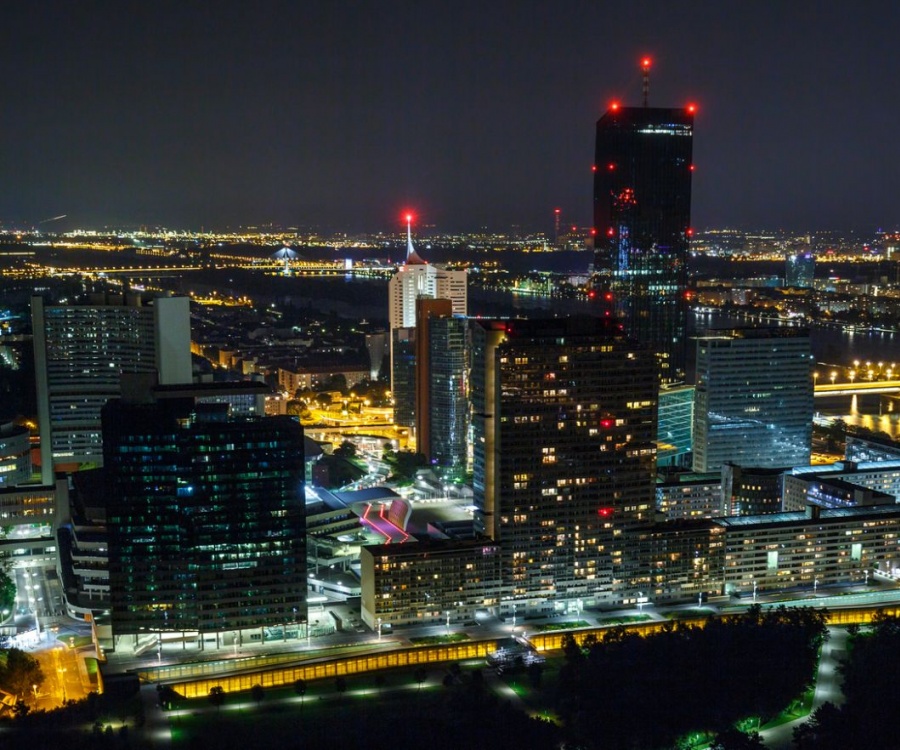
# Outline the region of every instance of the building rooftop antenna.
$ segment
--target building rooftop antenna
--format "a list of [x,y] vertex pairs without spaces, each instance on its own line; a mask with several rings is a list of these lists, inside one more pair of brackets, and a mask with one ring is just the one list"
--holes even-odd
[[651,60],[649,57],[645,57],[641,61],[642,79],[643,107],[648,107],[649,103],[649,91],[650,81],[649,77],[650,73]]

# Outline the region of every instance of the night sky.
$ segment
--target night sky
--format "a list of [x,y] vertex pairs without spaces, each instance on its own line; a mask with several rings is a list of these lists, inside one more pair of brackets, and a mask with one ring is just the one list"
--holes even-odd
[[3,5],[0,221],[28,225],[59,214],[69,215],[58,227],[136,224],[216,228],[272,222],[331,230],[395,230],[406,206],[437,231],[525,228],[551,231],[553,208],[562,207],[565,223],[590,224],[594,124],[611,99],[640,104],[640,56],[653,56],[651,106],[699,105],[694,142],[694,227],[875,229],[900,227],[900,4],[887,0],[844,1],[550,0],[291,2],[115,2],[11,0]]

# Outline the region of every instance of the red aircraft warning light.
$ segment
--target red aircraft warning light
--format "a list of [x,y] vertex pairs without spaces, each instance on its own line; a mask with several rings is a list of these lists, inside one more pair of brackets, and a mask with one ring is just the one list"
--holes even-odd
[[614,101],[610,103],[610,110],[612,111],[616,111],[619,109],[620,105],[618,101]]
[[687,111],[691,114],[695,114],[697,109],[696,105],[692,103],[687,105]]

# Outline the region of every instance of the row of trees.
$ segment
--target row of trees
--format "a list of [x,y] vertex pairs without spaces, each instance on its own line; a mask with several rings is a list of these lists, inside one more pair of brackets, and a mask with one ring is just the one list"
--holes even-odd
[[611,631],[601,642],[593,638],[579,647],[570,636],[565,646],[566,661],[559,678],[559,708],[575,743],[586,748],[654,748],[673,745],[677,738],[692,731],[724,732],[747,716],[773,717],[801,695],[814,680],[819,648],[827,636],[824,612],[803,608],[762,610],[757,606],[734,618],[710,619],[702,625],[674,624],[658,634],[644,637],[621,628]]

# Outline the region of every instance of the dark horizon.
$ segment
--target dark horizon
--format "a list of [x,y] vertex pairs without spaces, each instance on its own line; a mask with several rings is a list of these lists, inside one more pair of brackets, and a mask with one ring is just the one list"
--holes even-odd
[[399,230],[404,209],[438,232],[489,230],[552,231],[554,209],[560,207],[564,226],[591,224],[591,171],[594,125],[613,98],[629,106],[641,104],[640,58],[652,56],[650,106],[696,105],[693,227],[873,230],[900,226],[893,185],[900,148],[893,126],[900,118],[900,102],[893,96],[895,29],[900,9],[886,0],[874,0],[859,11],[835,0],[755,3],[738,6],[703,0],[685,6],[654,0],[632,3],[457,2],[302,3],[162,3],[134,6],[100,0],[86,5],[40,0],[6,10],[10,37],[0,53],[7,74],[2,132],[8,148],[0,165],[0,221],[28,226],[65,213],[72,226],[148,225],[192,229],[276,224],[374,232]]

